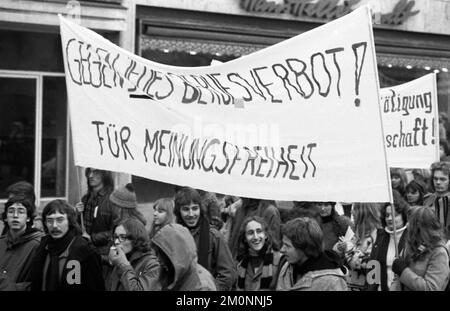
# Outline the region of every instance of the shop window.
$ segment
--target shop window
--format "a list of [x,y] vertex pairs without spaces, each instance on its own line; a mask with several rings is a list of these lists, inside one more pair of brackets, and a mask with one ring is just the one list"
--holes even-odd
[[42,123],[42,144],[41,167],[41,197],[61,197],[65,196],[66,165],[67,139],[67,118],[66,87],[64,77],[44,77],[43,82],[43,92]]
[[22,78],[0,77],[0,199],[8,197],[5,191],[10,184],[18,181],[25,180],[33,184],[34,183],[35,133],[36,100],[37,79],[31,78]]
[[38,206],[45,200],[57,198],[67,198],[68,137],[67,128],[67,98],[60,37],[57,33],[44,33],[8,30],[0,30],[0,203],[7,199],[6,188],[13,183],[24,180],[34,185]]

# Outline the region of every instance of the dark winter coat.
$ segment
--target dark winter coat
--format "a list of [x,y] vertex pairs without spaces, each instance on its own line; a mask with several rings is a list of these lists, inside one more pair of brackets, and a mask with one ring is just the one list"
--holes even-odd
[[31,276],[31,266],[34,255],[44,234],[40,231],[31,227],[22,235],[15,240],[14,241],[9,233],[8,233],[0,238],[0,290],[20,291],[29,289],[31,284],[30,280]]
[[[387,267],[386,262],[390,239],[390,234],[383,229],[377,229],[377,237],[372,249],[369,260],[377,260],[380,265],[380,271],[381,291],[389,291],[388,283],[387,278]],[[398,243],[398,250],[399,254],[404,250],[407,233],[407,227],[403,232]],[[373,286],[369,286],[369,290],[378,290],[378,284]]]
[[[225,241],[223,235],[219,231],[212,227],[209,228],[209,240],[208,267],[204,267],[213,275],[218,290],[227,291],[231,289],[237,278],[237,267],[235,262],[232,257],[231,253],[227,244]],[[198,249],[200,230],[192,231],[191,230]]]
[[[65,251],[59,256],[60,260],[60,291],[88,291],[99,290],[101,291],[105,289],[105,285],[102,273],[101,260],[99,255],[91,244],[84,238],[80,236],[76,236]],[[32,277],[32,291],[43,291],[43,276],[46,275],[50,260],[47,247],[50,237],[46,236],[42,240],[36,252],[36,255],[33,261],[31,279]],[[76,271],[79,266],[79,279],[76,278]]]
[[113,227],[119,219],[119,215],[117,210],[109,200],[110,193],[102,189],[96,193],[89,196],[87,195],[83,196],[82,201],[84,205],[83,217],[86,230],[90,236],[93,244],[104,258],[109,252],[109,245],[112,235],[112,231]]
[[174,272],[173,279],[169,280],[167,285],[163,287],[163,290],[176,291],[215,291],[216,289],[212,275],[207,270],[197,263],[197,254],[195,242],[188,229],[178,224],[168,224],[159,230],[152,239],[152,243],[158,247],[168,258]]
[[136,251],[129,258],[130,265],[123,265],[115,266],[110,276],[107,289],[110,291],[161,291],[161,284],[159,279],[160,273],[160,265],[158,260],[154,254],[150,252],[141,252]]

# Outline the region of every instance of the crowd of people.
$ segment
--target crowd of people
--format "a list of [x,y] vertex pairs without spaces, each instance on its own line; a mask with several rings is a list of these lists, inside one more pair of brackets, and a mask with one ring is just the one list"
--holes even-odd
[[9,196],[2,214],[4,229],[0,238],[0,290],[21,291],[87,291],[183,291],[187,290],[232,291],[288,290],[303,291],[408,291],[448,291],[450,274],[449,257],[450,216],[448,212],[450,193],[450,162],[443,161],[432,164],[431,170],[414,170],[410,172],[397,168],[391,169],[393,203],[293,202],[293,207],[286,212],[280,209],[275,201],[220,195],[177,185],[174,197],[161,198],[154,202],[152,223],[139,211],[135,192],[132,183],[115,188],[111,172],[90,168],[86,168],[87,192],[74,207],[63,200],[52,200],[42,209],[41,220],[37,222],[34,190],[32,185],[25,181],[13,184],[6,190]]

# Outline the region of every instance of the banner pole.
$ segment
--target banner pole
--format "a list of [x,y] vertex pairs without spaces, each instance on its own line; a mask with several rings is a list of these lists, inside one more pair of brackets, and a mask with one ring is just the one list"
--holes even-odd
[[[78,184],[79,202],[82,202],[82,198],[81,187],[80,173],[79,172],[80,168],[81,167],[77,166],[76,167],[77,178]],[[84,224],[84,208],[83,211],[80,216],[80,221],[81,227],[83,234],[87,232],[86,231]]]
[[393,235],[394,241],[395,253],[395,257],[399,258],[398,257],[399,255],[398,252],[397,239],[396,230],[395,217],[396,217],[394,205],[395,204],[391,203],[391,216],[393,220]]

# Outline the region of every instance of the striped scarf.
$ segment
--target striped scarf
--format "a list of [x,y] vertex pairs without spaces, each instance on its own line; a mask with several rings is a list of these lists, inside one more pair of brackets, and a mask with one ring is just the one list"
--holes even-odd
[[449,200],[448,196],[444,196],[442,197],[437,197],[434,204],[437,218],[439,219],[439,221],[443,226],[445,228],[448,226],[447,221],[449,205]]
[[[277,271],[278,265],[280,258],[280,253],[272,250],[272,248],[265,245],[261,251],[259,257],[263,256],[262,261],[262,271],[260,279],[260,289],[271,290],[270,286],[275,275]],[[245,290],[245,280],[247,273],[247,269],[252,257],[247,253],[238,264],[238,277],[237,288],[240,290]]]

